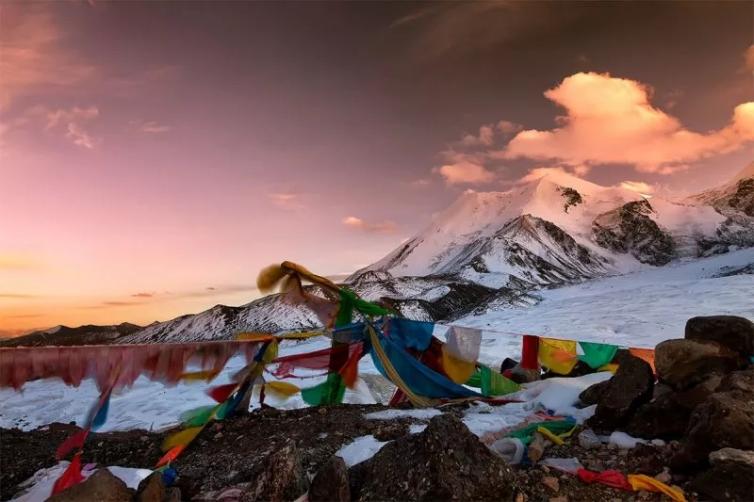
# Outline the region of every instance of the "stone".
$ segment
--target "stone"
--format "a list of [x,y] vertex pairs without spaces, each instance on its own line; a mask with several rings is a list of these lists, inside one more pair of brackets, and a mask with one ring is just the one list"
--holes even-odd
[[724,448],[735,448],[745,450],[754,450],[754,400],[750,394],[740,391],[730,391],[713,394],[703,403],[695,408],[691,415],[682,453],[687,461],[691,463],[705,460],[710,452]]
[[378,441],[388,441],[396,439],[409,433],[409,427],[406,423],[383,421],[379,421],[376,426],[372,434]]
[[166,490],[166,496],[163,502],[182,502],[181,492],[179,488],[175,487],[171,487]]
[[534,435],[532,440],[528,447],[526,452],[529,459],[532,463],[537,463],[542,457],[546,448],[544,436],[537,431]]
[[577,439],[580,446],[585,449],[597,449],[601,447],[602,443],[598,436],[590,429],[584,429],[578,434]]
[[609,384],[597,403],[597,407],[594,416],[587,421],[587,425],[599,431],[614,430],[623,426],[627,423],[635,410],[641,405],[649,401],[653,395],[654,377],[651,366],[638,357],[625,357],[614,376],[609,380]]
[[722,381],[718,390],[723,391],[731,391],[736,390],[745,392],[754,395],[754,367],[746,370],[732,372],[725,376]]
[[283,447],[270,455],[264,463],[264,469],[257,478],[251,488],[243,496],[243,501],[284,501],[295,500],[306,492],[308,488],[308,478],[304,469],[300,453],[293,441],[288,441]]
[[677,390],[687,389],[705,380],[710,374],[725,374],[739,369],[742,364],[743,360],[737,353],[715,342],[678,339],[663,341],[655,347],[655,365],[658,376],[661,381],[670,385]]
[[744,356],[754,354],[754,322],[742,317],[723,315],[715,316],[695,317],[688,320],[685,329],[685,338],[690,340],[713,341],[725,346]]
[[333,455],[317,472],[311,483],[308,494],[308,502],[350,502],[351,497],[348,474],[348,469],[343,459]]
[[725,448],[712,452],[709,456],[711,468],[703,472],[692,480],[689,485],[691,489],[715,501],[751,500],[754,489],[754,452],[730,448]]
[[146,478],[141,481],[137,489],[136,500],[138,502],[162,502],[166,497],[166,488],[163,482],[161,472],[154,472]]
[[677,402],[673,394],[663,394],[647,403],[640,405],[630,419],[626,427],[626,431],[633,436],[648,439],[660,438],[669,440],[681,438],[687,430],[691,410]]
[[134,491],[128,488],[124,482],[105,468],[100,468],[94,474],[84,481],[65,490],[47,499],[48,501],[57,502],[83,502],[87,501],[110,502],[131,502],[133,499]]
[[560,489],[559,482],[557,478],[550,476],[546,476],[542,478],[542,484],[555,493],[558,493]]
[[432,418],[424,432],[403,437],[387,444],[371,458],[349,469],[352,500],[404,501],[409,500],[425,501],[444,500],[511,500],[519,489],[510,467],[493,453],[453,414],[444,414]]
[[527,369],[520,366],[520,364],[514,367],[511,371],[511,375],[510,379],[517,383],[527,383],[540,380],[541,378],[541,373],[539,369]]
[[579,399],[582,404],[586,406],[597,404],[602,396],[608,388],[610,380],[606,380],[592,385],[583,391],[579,394]]
[[677,404],[691,411],[697,406],[702,403],[710,396],[717,391],[721,384],[723,377],[718,374],[713,374],[708,376],[705,380],[685,390],[676,391],[673,398]]

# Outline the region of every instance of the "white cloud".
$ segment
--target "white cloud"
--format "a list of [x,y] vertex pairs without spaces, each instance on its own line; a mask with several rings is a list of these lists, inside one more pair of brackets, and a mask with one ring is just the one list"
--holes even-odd
[[166,125],[160,124],[154,121],[148,121],[141,125],[140,131],[145,133],[158,134],[168,132],[173,128]]
[[87,131],[84,125],[99,116],[99,110],[94,105],[86,108],[75,107],[68,109],[59,109],[51,111],[47,111],[43,108],[35,108],[30,111],[30,115],[44,113],[46,121],[45,130],[59,130],[64,131],[64,135],[74,144],[80,147],[88,149],[93,149],[96,145],[98,141]]

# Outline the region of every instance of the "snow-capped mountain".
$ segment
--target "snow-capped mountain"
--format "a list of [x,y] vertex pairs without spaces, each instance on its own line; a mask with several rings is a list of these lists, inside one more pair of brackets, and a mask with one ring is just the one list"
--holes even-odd
[[[675,261],[722,253],[738,248],[754,246],[754,162],[732,180],[722,186],[679,201],[647,196],[622,188],[601,186],[557,170],[505,192],[466,192],[426,228],[379,261],[351,275],[346,285],[368,300],[386,303],[407,317],[424,320],[450,320],[492,310],[532,306],[540,300],[538,291],[580,283],[592,279],[655,268]],[[317,326],[316,316],[305,307],[287,303],[280,295],[271,295],[240,307],[217,306],[204,312],[154,324],[118,340],[137,343],[229,338],[240,331],[273,331]]]

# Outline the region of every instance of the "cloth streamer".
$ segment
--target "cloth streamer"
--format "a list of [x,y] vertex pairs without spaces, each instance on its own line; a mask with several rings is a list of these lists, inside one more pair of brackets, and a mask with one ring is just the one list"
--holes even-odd
[[538,357],[541,364],[555,373],[563,375],[569,374],[578,361],[576,350],[576,342],[568,340],[559,340],[547,338],[540,338]]

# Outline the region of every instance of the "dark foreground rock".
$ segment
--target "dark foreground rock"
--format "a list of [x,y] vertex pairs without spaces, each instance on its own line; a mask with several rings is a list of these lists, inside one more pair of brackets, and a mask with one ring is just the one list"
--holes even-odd
[[626,431],[633,436],[648,439],[660,438],[666,440],[682,438],[687,429],[691,411],[677,402],[673,394],[662,394],[649,402],[641,405],[631,417],[626,427]]
[[680,456],[675,459],[676,466],[681,467],[685,464],[693,464],[705,461],[710,452],[724,448],[733,448],[745,450],[754,450],[754,400],[751,395],[742,391],[729,391],[714,394],[694,410],[690,418],[689,425],[684,443],[684,449]]
[[275,452],[270,455],[265,463],[265,468],[257,478],[252,488],[245,492],[241,500],[252,502],[260,501],[283,502],[297,499],[307,491],[309,483],[303,465],[301,456],[294,442],[291,441]]
[[727,448],[710,453],[709,460],[712,467],[692,480],[690,488],[702,495],[716,501],[744,501],[754,499],[754,452]]
[[497,457],[473,435],[457,417],[445,414],[433,418],[424,432],[397,440],[383,447],[375,456],[351,469],[352,497],[357,500],[403,501],[408,500],[510,500],[516,489],[515,479],[510,467]]
[[635,357],[625,357],[617,372],[608,382],[607,387],[599,398],[595,414],[588,422],[589,426],[599,430],[614,430],[623,426],[627,423],[635,410],[641,405],[649,401],[653,395],[654,377],[651,366],[647,362]]
[[343,459],[334,455],[317,473],[312,480],[308,495],[308,502],[350,502],[351,496],[348,474],[348,469]]
[[50,502],[85,502],[89,501],[108,502],[132,502],[134,495],[134,491],[128,488],[124,482],[112,474],[106,469],[99,469],[91,476],[86,480],[48,499]]
[[725,346],[745,356],[754,354],[754,323],[744,317],[730,316],[707,316],[705,317],[695,317],[688,320],[685,329],[685,339],[701,341],[713,341]]

